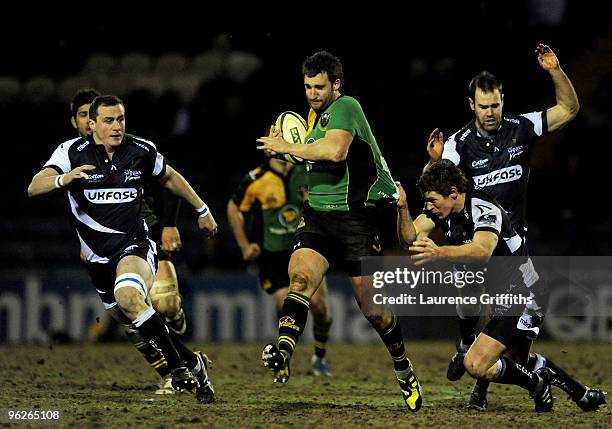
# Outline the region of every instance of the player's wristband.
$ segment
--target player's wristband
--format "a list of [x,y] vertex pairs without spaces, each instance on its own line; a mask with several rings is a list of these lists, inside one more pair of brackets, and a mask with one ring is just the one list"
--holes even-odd
[[197,212],[199,217],[203,217],[209,214],[210,212],[210,211],[207,205],[204,202],[203,206],[198,209],[196,209],[196,213]]
[[57,175],[55,179],[55,188],[59,188],[64,187],[63,181],[64,175],[65,174],[59,174],[61,175]]

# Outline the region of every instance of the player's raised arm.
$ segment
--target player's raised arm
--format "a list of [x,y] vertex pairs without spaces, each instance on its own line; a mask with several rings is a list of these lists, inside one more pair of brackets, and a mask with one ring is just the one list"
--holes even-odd
[[539,65],[551,75],[555,89],[556,105],[550,108],[546,111],[548,127],[548,131],[552,132],[561,128],[573,119],[577,114],[580,107],[577,95],[573,86],[570,80],[561,67],[558,58],[549,46],[541,43],[536,48]]

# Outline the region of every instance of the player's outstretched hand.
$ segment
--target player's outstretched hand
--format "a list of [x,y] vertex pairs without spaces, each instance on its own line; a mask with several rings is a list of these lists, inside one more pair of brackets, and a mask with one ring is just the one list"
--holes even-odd
[[65,186],[69,185],[72,181],[76,180],[85,179],[89,178],[87,171],[95,170],[96,166],[88,164],[74,168],[71,172],[65,174],[61,181],[64,187]]
[[540,65],[544,70],[548,71],[552,69],[557,69],[560,67],[559,62],[557,57],[551,48],[545,44],[541,43],[536,46],[535,52],[537,55],[538,61]]
[[208,238],[211,238],[216,235],[218,227],[213,215],[209,212],[206,216],[198,217],[198,225],[199,229],[205,233]]
[[427,150],[429,156],[431,161],[435,161],[439,160],[442,156],[444,146],[443,133],[439,128],[435,128],[431,133],[428,139]]

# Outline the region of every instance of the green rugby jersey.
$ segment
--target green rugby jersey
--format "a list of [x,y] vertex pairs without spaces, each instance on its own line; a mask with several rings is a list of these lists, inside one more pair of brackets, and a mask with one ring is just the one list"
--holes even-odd
[[348,96],[342,96],[337,99],[323,112],[314,119],[312,109],[309,118],[309,123],[316,121],[312,126],[306,138],[307,144],[325,137],[326,132],[332,129],[340,129],[348,131],[353,135],[353,140],[349,148],[347,158],[339,163],[328,162],[309,162],[307,166],[308,174],[309,204],[316,211],[347,211],[351,209],[383,203],[391,203],[397,201],[399,194],[387,165],[383,157],[362,109],[357,100]]

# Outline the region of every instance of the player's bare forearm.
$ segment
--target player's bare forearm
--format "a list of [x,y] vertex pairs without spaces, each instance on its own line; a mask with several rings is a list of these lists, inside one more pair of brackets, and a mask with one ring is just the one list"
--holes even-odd
[[29,186],[28,185],[27,193],[29,197],[33,197],[45,194],[57,189],[56,184],[56,179],[58,175],[54,170],[46,169],[41,171],[34,176]]
[[195,191],[182,175],[168,165],[166,173],[160,181],[163,186],[177,196],[183,199],[197,210],[204,205],[204,201],[199,197]]
[[64,174],[59,174],[52,168],[48,167],[42,170],[34,176],[28,188],[27,192],[29,197],[43,195],[57,189],[67,186],[75,180],[81,180],[88,177],[87,172],[95,169],[96,167],[90,164],[86,164],[75,168],[69,172]]
[[249,244],[249,240],[248,240],[244,226],[244,221],[243,216],[238,207],[234,202],[235,201],[229,200],[227,207],[227,214],[229,223],[234,236],[238,245],[241,249]]
[[[470,258],[483,258],[483,262],[487,262],[491,255],[491,253],[486,247],[479,243],[470,243],[459,245],[448,245],[440,247],[440,252],[439,256],[451,258],[459,258],[463,257]],[[466,263],[470,260],[465,260]]]
[[347,155],[349,147],[353,137],[351,133],[347,131],[334,129],[327,132],[326,136],[310,144],[294,144],[288,143],[281,137],[262,137],[256,141],[262,144],[257,148],[274,153],[288,154],[311,161],[324,161],[339,162],[345,160]]
[[549,127],[548,131],[554,131],[562,127],[574,118],[578,113],[580,106],[577,94],[569,78],[561,68],[549,70],[555,88],[556,106],[548,110],[548,121]]
[[580,108],[578,98],[573,86],[570,80],[561,67],[558,58],[550,47],[543,43],[537,44],[536,51],[539,65],[550,74],[555,88],[556,104],[555,106],[547,110],[548,131],[551,132],[561,128],[576,116]]
[[417,232],[414,226],[413,220],[411,216],[407,206],[402,208],[398,208],[397,225],[397,232],[399,240],[401,246],[405,248],[409,247],[417,238]]

